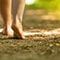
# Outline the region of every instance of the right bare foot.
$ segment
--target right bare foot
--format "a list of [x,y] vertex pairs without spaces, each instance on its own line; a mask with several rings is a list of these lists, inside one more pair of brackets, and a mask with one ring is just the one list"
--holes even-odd
[[25,39],[22,28],[21,29],[21,24],[20,23],[16,24],[14,24],[16,23],[12,24],[12,28],[16,37],[20,39]]

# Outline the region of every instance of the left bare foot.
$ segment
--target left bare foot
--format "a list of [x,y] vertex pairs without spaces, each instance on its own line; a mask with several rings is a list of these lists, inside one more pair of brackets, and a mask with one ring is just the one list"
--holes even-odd
[[4,35],[12,37],[14,34],[14,32],[13,32],[12,28],[5,28],[4,27],[3,32]]

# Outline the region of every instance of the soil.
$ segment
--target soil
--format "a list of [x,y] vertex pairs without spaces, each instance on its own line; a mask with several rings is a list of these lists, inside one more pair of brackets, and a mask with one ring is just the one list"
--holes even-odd
[[[9,38],[6,36],[0,33],[0,60],[60,60],[60,34],[54,35],[55,34],[51,35],[47,35],[47,36],[43,34],[39,35],[37,35],[31,36],[33,35],[29,36],[26,36],[27,39],[24,40],[20,39],[13,38]],[[52,20],[48,19],[50,20],[36,19],[34,18],[24,19],[28,17],[27,16],[25,16],[23,21],[23,25],[24,31],[35,32],[39,32],[43,31],[41,32],[48,31],[60,28],[60,20]],[[4,27],[2,25],[3,23],[1,19],[0,20],[1,24],[0,22],[0,28]]]

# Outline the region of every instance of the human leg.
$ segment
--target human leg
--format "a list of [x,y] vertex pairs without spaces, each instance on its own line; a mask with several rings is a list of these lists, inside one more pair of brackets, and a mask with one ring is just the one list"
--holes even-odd
[[6,35],[12,35],[13,33],[13,32],[11,28],[12,21],[11,18],[11,2],[12,4],[11,0],[0,0],[0,8],[1,14],[3,18],[4,24],[4,28],[3,33]]
[[25,5],[25,0],[11,0],[13,1],[12,5],[13,3],[12,7],[13,11],[12,9],[13,17],[13,22],[12,26],[15,34],[16,34],[18,38],[20,38],[24,39],[25,38],[23,34],[22,23],[23,14]]

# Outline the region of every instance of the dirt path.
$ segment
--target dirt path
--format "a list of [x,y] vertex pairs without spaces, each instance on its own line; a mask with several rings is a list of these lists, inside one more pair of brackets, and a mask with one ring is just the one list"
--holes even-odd
[[[26,15],[23,21],[23,27],[25,32],[24,35],[25,35],[27,39],[21,40],[23,39],[9,38],[6,36],[2,34],[2,33],[0,33],[0,56],[0,60],[60,60],[60,20],[46,20],[42,19],[44,20],[38,19],[35,18],[35,17],[28,15],[29,16]],[[3,24],[1,19],[0,23],[1,21],[0,26],[0,28],[2,28],[2,24]],[[0,32],[1,32],[2,32],[3,29],[0,29]],[[36,17],[38,18],[37,15]]]

